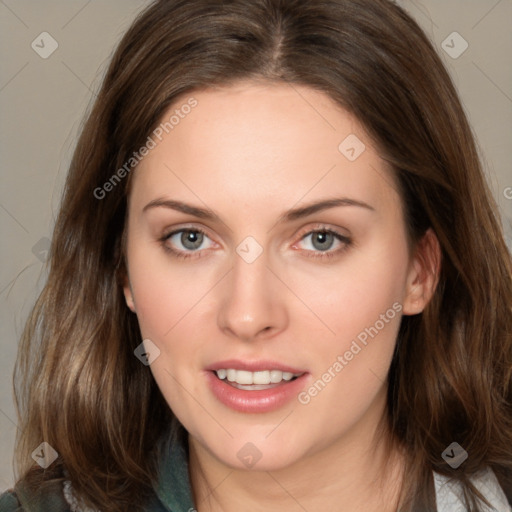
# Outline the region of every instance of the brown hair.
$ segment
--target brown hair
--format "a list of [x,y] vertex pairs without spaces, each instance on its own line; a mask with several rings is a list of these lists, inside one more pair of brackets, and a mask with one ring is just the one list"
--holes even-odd
[[[76,147],[52,241],[49,277],[24,331],[14,378],[21,425],[16,454],[23,481],[39,486],[66,471],[76,491],[89,506],[112,511],[140,510],[150,495],[156,472],[152,454],[172,423],[176,424],[150,373],[132,354],[141,341],[137,320],[125,305],[121,284],[124,274],[123,237],[130,178],[122,179],[100,200],[93,193],[142,146],[176,97],[210,85],[226,85],[239,80],[265,80],[305,85],[326,93],[363,123],[386,161],[390,162],[400,184],[411,246],[415,246],[430,227],[438,237],[442,253],[440,277],[434,297],[422,314],[403,318],[389,376],[388,419],[393,436],[405,449],[408,459],[407,482],[403,492],[403,510],[435,510],[432,470],[452,477],[462,483],[469,510],[477,510],[478,494],[468,479],[478,471],[490,466],[510,498],[512,466],[512,264],[497,217],[497,210],[484,179],[471,130],[449,75],[423,31],[401,8],[387,0],[164,0],[155,2],[142,12],[119,44]],[[45,474],[29,468],[31,451],[44,439],[58,451],[60,457]],[[459,469],[453,471],[440,456],[452,441],[457,441],[470,455]]]

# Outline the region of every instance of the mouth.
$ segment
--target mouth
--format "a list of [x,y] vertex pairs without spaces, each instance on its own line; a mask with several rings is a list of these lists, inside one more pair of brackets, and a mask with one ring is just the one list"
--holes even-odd
[[281,408],[299,394],[306,384],[309,373],[295,368],[284,366],[279,363],[271,362],[247,362],[231,360],[218,363],[207,368],[205,373],[209,387],[216,399],[229,408],[239,412],[250,413],[260,413],[269,412]]
[[256,391],[260,390],[271,389],[296,379],[305,373],[295,373],[278,370],[278,369],[257,371],[253,372],[245,370],[239,370],[231,368],[225,369],[214,370],[214,372],[218,379],[237,389],[251,391]]

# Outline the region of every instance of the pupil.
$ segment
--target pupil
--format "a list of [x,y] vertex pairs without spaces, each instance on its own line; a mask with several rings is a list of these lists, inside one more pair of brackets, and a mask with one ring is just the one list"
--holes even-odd
[[334,241],[334,237],[332,233],[324,232],[318,232],[313,235],[313,242],[312,240],[313,245],[316,249],[324,251],[330,249]]
[[190,231],[182,233],[181,238],[181,244],[188,249],[196,249],[201,246],[203,239],[203,234],[198,232],[193,231]]

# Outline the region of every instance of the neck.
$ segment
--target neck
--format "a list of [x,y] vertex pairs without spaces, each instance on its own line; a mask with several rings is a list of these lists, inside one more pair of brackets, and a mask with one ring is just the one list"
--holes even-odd
[[366,511],[371,512],[393,512],[397,510],[403,473],[404,458],[399,449],[390,442],[389,431],[374,424],[372,429],[359,425],[325,449],[313,453],[287,466],[274,471],[240,470],[225,465],[195,440],[189,436],[190,456],[190,475],[197,512],[232,512],[243,510],[274,512],[297,510],[342,510],[346,512]]

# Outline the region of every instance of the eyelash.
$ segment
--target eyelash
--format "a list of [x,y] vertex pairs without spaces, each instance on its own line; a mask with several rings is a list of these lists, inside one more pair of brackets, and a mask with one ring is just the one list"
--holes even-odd
[[174,235],[180,233],[186,232],[190,232],[199,233],[209,238],[206,232],[200,228],[184,227],[170,232],[163,235],[159,240],[164,250],[172,255],[177,258],[187,260],[185,259],[199,258],[203,256],[200,251],[194,251],[186,252],[174,249],[165,243]]
[[[324,233],[331,234],[344,245],[336,250],[320,251],[315,251],[307,250],[306,252],[311,253],[307,257],[325,259],[330,259],[340,255],[351,247],[352,243],[352,239],[330,228],[320,226],[309,230],[300,237],[299,242],[303,240],[308,236],[318,233]],[[165,243],[174,235],[185,232],[190,232],[199,233],[209,238],[207,233],[203,230],[199,228],[194,227],[177,229],[163,235],[159,240],[164,250],[169,253],[178,258],[186,260],[186,259],[199,258],[203,256],[205,250],[186,252],[174,249]]]
[[328,260],[339,256],[350,248],[353,242],[351,238],[336,231],[336,230],[321,225],[311,229],[301,235],[299,241],[303,240],[307,237],[318,233],[331,234],[340,242],[343,244],[340,248],[334,250],[322,251],[306,251],[309,253],[308,257],[326,260]]

